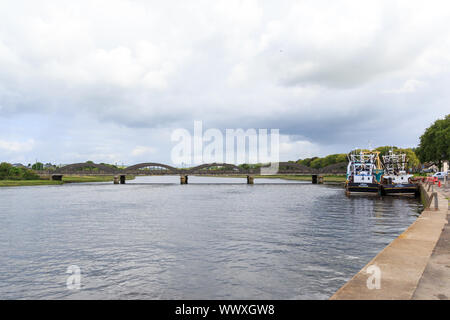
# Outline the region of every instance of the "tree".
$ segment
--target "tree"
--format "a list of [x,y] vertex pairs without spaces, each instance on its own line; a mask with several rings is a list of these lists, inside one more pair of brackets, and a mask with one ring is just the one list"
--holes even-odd
[[380,146],[382,147],[377,147],[375,150],[380,152],[380,157],[385,155],[389,154],[389,151],[392,150],[395,152],[398,152],[398,147],[394,146]]
[[8,163],[4,162],[0,163],[0,180],[5,180],[9,176],[9,172],[12,167],[12,165]]
[[39,162],[36,162],[36,163],[32,165],[32,169],[35,170],[43,170],[44,168],[44,167],[43,163]]
[[417,156],[414,150],[410,148],[405,148],[407,149],[399,149],[400,154],[401,153],[405,153],[406,154],[407,162],[407,167],[410,169],[416,169],[419,167],[420,163],[420,161]]
[[39,179],[39,176],[32,171],[25,168],[20,168],[14,167],[10,164],[5,162],[1,163],[0,164],[0,180],[35,180]]
[[321,168],[341,162],[346,162],[347,160],[347,155],[345,154],[332,154],[323,158],[315,157],[311,158],[307,158],[303,160],[298,160],[297,163],[300,164],[304,165],[309,167],[318,169]]
[[390,149],[391,151],[392,149],[394,153],[399,154],[406,154],[407,166],[407,168],[412,169],[416,169],[420,164],[420,162],[414,150],[410,148],[399,148],[395,146],[383,146],[375,149],[376,150],[380,152],[380,157],[389,154]]
[[319,157],[313,157],[311,158],[307,158],[302,160],[298,160],[297,163],[300,164],[304,165],[309,167],[312,161],[313,161]]
[[426,129],[424,133],[420,138],[420,142],[418,148],[416,149],[416,153],[421,162],[432,162],[438,165],[440,171],[442,167],[442,162],[450,159],[450,114],[443,119],[436,120],[431,126]]

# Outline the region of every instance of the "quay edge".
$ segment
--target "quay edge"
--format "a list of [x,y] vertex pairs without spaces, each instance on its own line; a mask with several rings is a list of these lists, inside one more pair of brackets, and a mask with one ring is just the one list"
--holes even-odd
[[[434,250],[448,222],[448,200],[441,189],[435,191],[435,202],[431,192],[433,188],[421,183],[421,198],[425,208],[421,215],[399,236],[395,239],[332,296],[329,300],[394,300],[427,299],[437,299],[444,297],[450,298],[443,294],[439,294],[438,291],[450,292],[450,267],[446,274],[441,273],[432,281],[428,279],[422,279],[425,271],[429,269],[430,258],[435,254]],[[381,272],[379,289],[375,288],[369,289],[368,282],[373,274],[371,266],[377,266]],[[440,255],[440,264],[444,258],[446,264],[450,266],[450,255],[444,256]],[[430,287],[430,283],[440,283],[441,287]],[[450,243],[446,242],[442,245],[449,246],[445,251],[450,253]],[[435,277],[437,272],[432,273],[427,272]],[[424,291],[429,295],[418,293]],[[426,285],[426,290],[421,288]],[[421,286],[418,291],[419,282]],[[437,209],[433,206],[437,204]]]

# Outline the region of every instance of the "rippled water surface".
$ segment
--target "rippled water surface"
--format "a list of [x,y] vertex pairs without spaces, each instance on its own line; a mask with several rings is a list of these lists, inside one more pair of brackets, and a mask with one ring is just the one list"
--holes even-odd
[[[0,188],[0,299],[40,298],[47,299],[320,299],[326,299],[355,274],[381,250],[412,223],[420,212],[421,206],[416,200],[399,198],[346,197],[342,187],[268,179],[255,179],[255,185],[245,185],[245,179],[223,178],[189,177],[189,185],[179,185],[179,177],[141,177],[122,186],[109,183]],[[75,291],[66,289],[67,269],[71,264],[81,267],[81,289]]]

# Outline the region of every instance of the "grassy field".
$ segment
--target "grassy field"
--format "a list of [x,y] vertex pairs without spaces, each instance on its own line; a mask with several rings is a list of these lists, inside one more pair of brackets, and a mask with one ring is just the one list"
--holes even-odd
[[[0,187],[25,186],[50,185],[59,185],[67,183],[72,183],[95,182],[104,182],[113,181],[114,176],[88,176],[72,175],[63,176],[63,181],[53,181],[48,179],[32,180],[0,180]],[[135,176],[127,176],[125,180],[133,180]]]
[[64,183],[61,181],[41,180],[0,180],[0,187],[24,186],[48,185],[59,185]]

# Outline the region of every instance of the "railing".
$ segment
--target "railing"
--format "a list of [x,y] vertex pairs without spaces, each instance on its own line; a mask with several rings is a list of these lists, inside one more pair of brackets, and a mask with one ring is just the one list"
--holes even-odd
[[440,190],[437,188],[443,188],[448,187],[448,185],[449,181],[448,181],[445,176],[443,183],[436,177],[422,177],[424,178],[419,178],[419,180],[422,185],[423,191],[425,191],[425,199],[426,204],[425,204],[427,208],[430,208],[433,201],[434,210],[438,210],[439,209],[438,198],[438,194],[437,190]]

